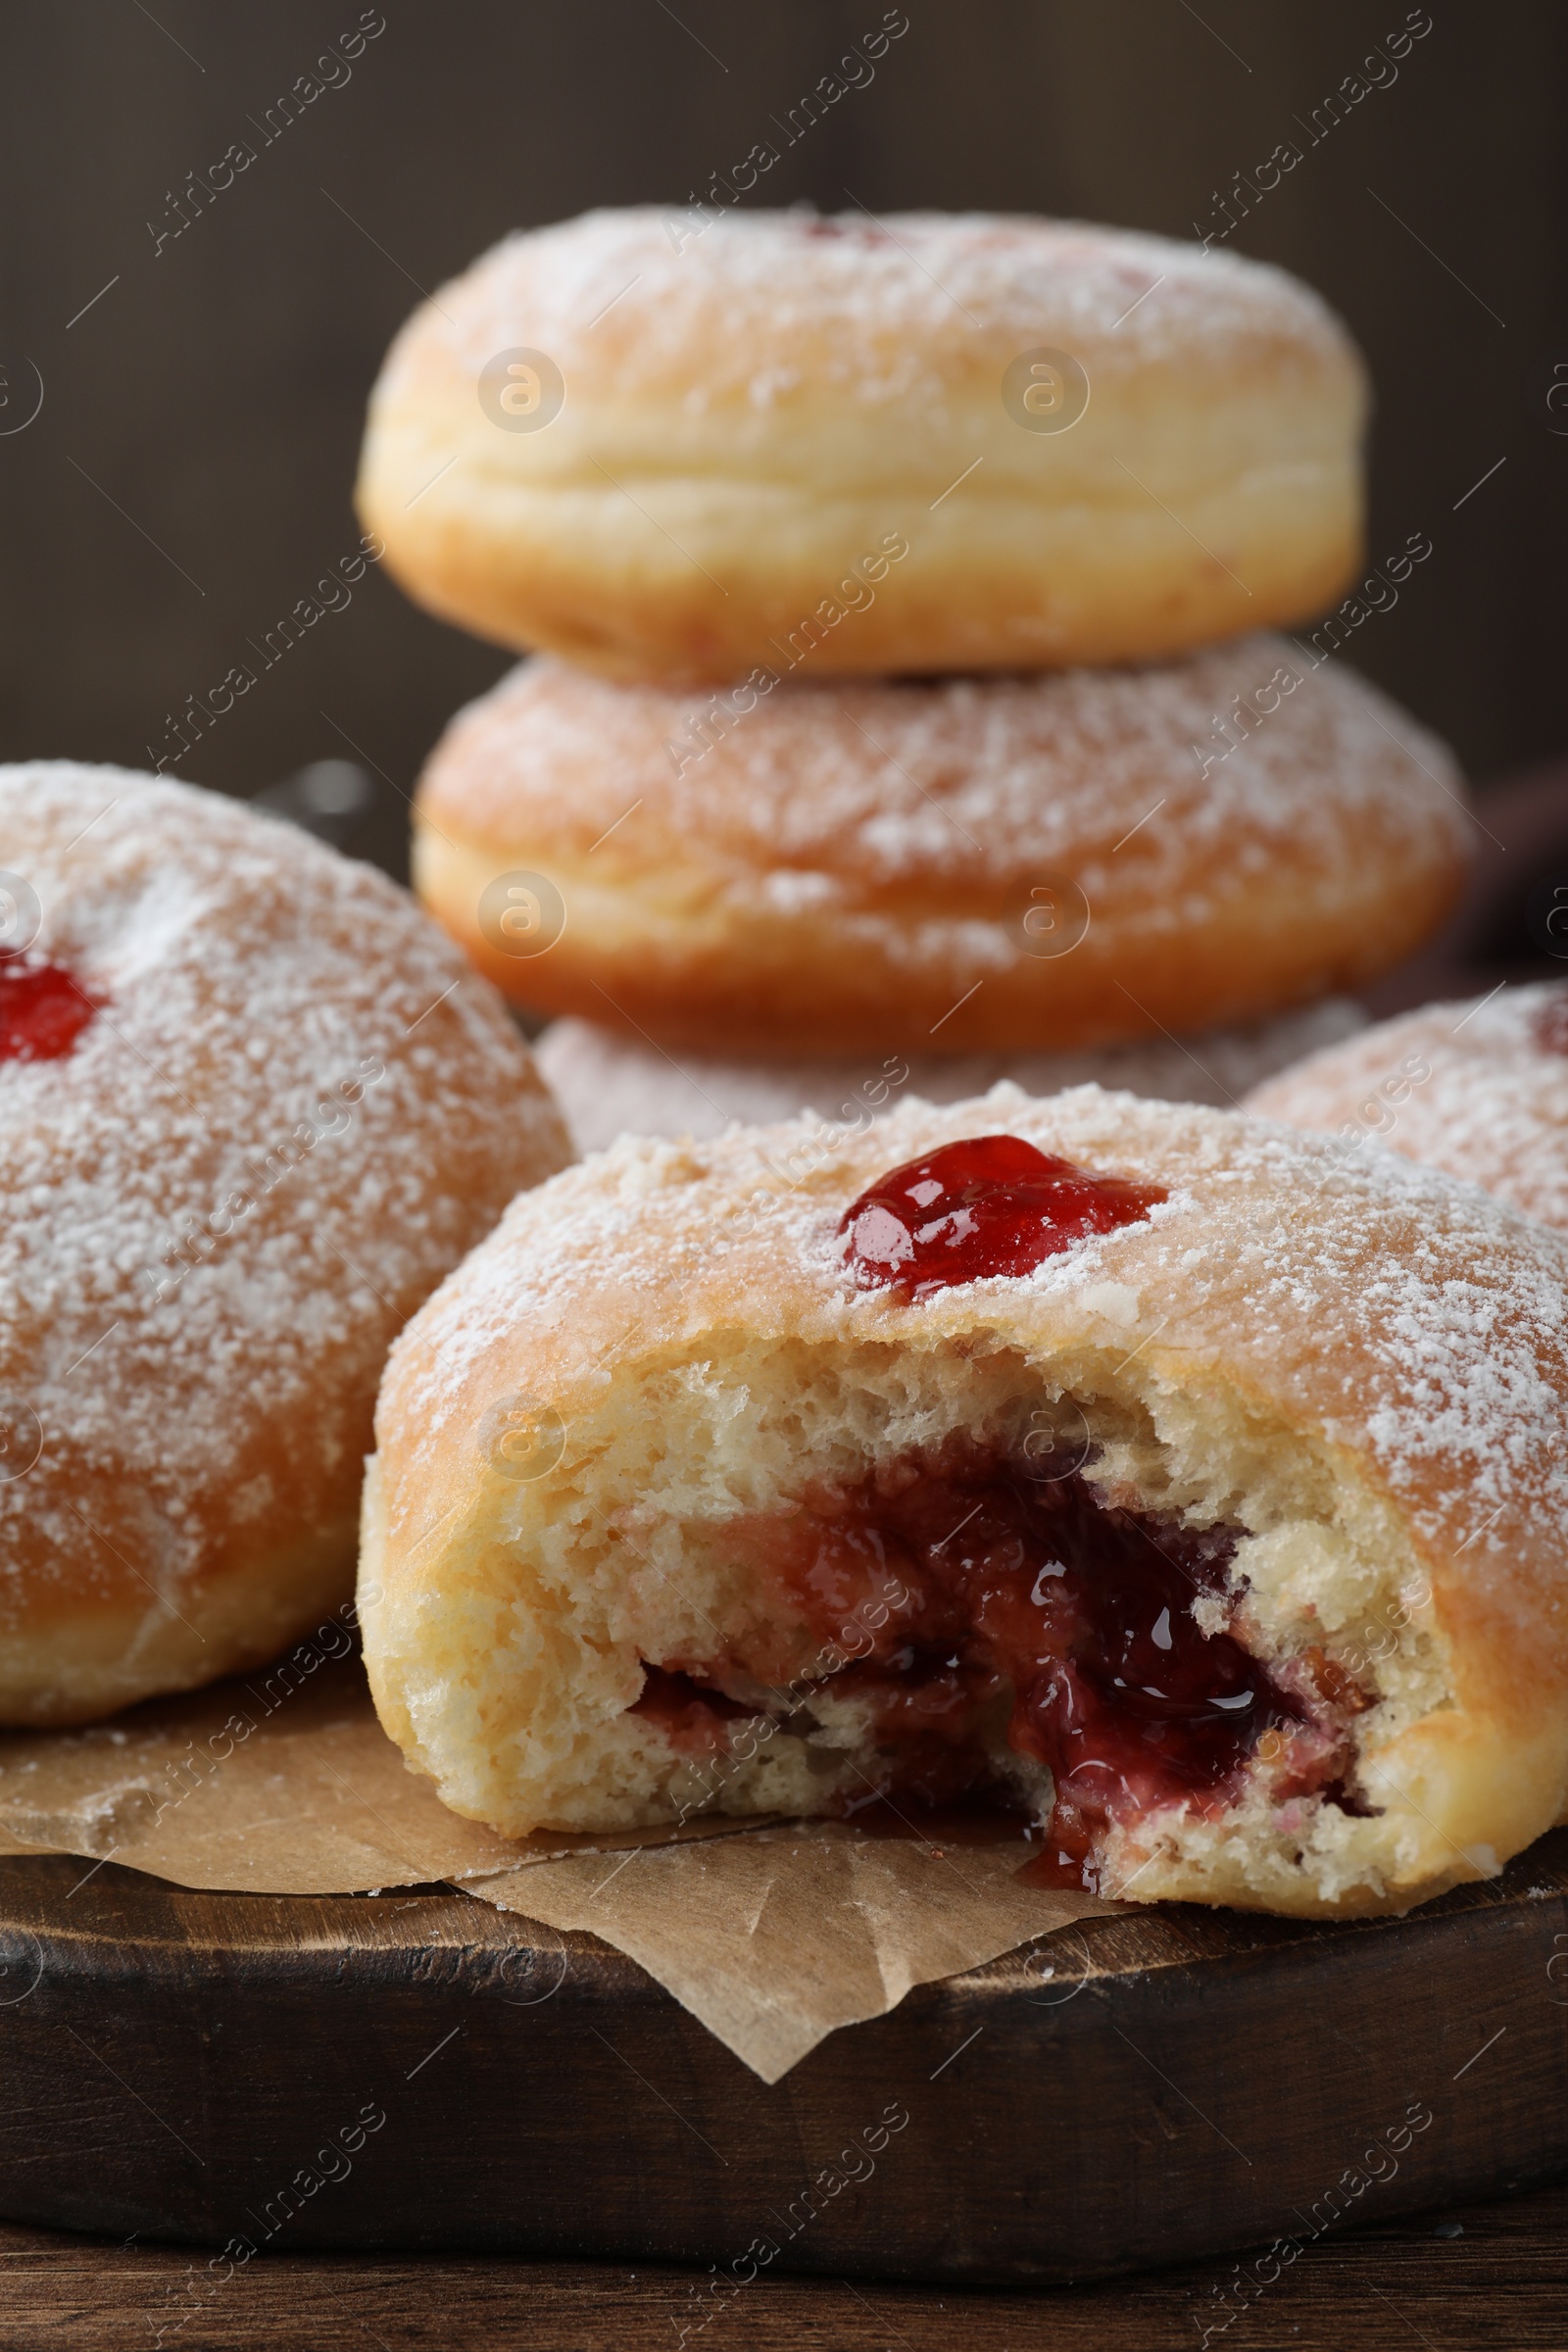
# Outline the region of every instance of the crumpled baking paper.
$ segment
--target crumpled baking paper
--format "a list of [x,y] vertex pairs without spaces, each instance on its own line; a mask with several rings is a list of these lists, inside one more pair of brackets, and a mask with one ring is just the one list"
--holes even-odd
[[1014,1875],[1032,1851],[1021,1839],[977,1846],[867,1836],[843,1823],[743,1825],[711,1816],[682,1829],[592,1838],[543,1832],[524,1841],[506,1839],[449,1811],[379,1727],[358,1657],[303,1648],[281,1665],[185,1696],[142,1704],[111,1722],[78,1730],[0,1734],[0,1854],[58,1850],[132,1867],[186,1887],[324,1895],[447,1881],[508,1912],[560,1929],[586,1929],[629,1955],[763,2080],[774,2082],[832,2031],[891,2011],[912,1986],[970,1968],[1088,1915],[1118,1908],[1086,1895],[1026,1887]]
[[646,1845],[627,1854],[577,1854],[477,1882],[471,1889],[504,1908],[561,1929],[590,1929],[627,1952],[766,2082],[776,2082],[833,2031],[893,2010],[914,1985],[959,1973],[1087,1915],[1126,1908],[1085,1895],[1027,1887],[1014,1875],[1037,1848],[1019,1839],[989,1845],[932,1845],[924,1840],[867,1837],[845,1823],[815,1822],[776,1825],[683,1847]]

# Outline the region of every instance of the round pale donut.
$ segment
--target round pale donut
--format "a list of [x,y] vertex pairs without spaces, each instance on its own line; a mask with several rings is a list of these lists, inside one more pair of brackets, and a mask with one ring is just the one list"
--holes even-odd
[[1477,1001],[1429,1004],[1313,1054],[1257,1087],[1246,1106],[1299,1127],[1332,1133],[1342,1156],[1362,1155],[1376,1144],[1482,1186],[1529,1216],[1568,1232],[1568,980],[1506,989]]
[[506,1833],[616,1830],[700,1816],[843,1813],[880,1793],[901,1806],[986,1792],[1028,1814],[1100,1891],[1322,1915],[1399,1910],[1499,1866],[1562,1816],[1568,1777],[1568,1243],[1472,1187],[1382,1152],[1350,1161],[1272,1121],[1083,1088],[1038,1102],[1005,1086],[957,1106],[910,1103],[830,1154],[805,1155],[806,1124],[739,1131],[706,1146],[623,1142],[522,1198],[398,1340],[379,1397],[362,1559],[367,1662],[383,1725],[455,1809]]
[[1366,1028],[1366,1014],[1347,999],[1333,999],[1246,1030],[1218,1031],[1184,1040],[1162,1038],[1093,1052],[1052,1055],[918,1055],[784,1064],[728,1062],[669,1054],[598,1024],[568,1017],[552,1023],[534,1043],[536,1064],[554,1093],[580,1152],[605,1149],[621,1135],[710,1140],[734,1124],[772,1124],[806,1113],[820,1121],[823,1135],[862,1129],[912,1096],[940,1104],[975,1097],[1005,1080],[1038,1098],[1092,1082],[1150,1098],[1234,1107],[1259,1080]]
[[374,871],[215,794],[109,767],[38,762],[0,771],[0,1723],[82,1722],[153,1693],[186,1689],[269,1658],[350,1598],[361,1468],[382,1358],[401,1325],[516,1194],[570,1158],[563,1123],[499,1000],[405,894]]
[[1253,1021],[1362,981],[1400,960],[1438,925],[1460,888],[1471,841],[1459,775],[1444,747],[1378,692],[1336,664],[1314,668],[1288,641],[1259,636],[1165,667],[972,680],[784,684],[697,703],[677,689],[613,685],[548,658],[523,665],[454,720],[428,762],[416,799],[414,875],[426,904],[514,1001],[540,1011],[574,1013],[676,1049],[748,1057],[1066,1051]]
[[977,215],[817,218],[808,212],[710,215],[611,210],[507,239],[416,312],[394,342],[372,395],[358,493],[361,514],[410,594],[439,615],[513,647],[551,649],[612,676],[727,678],[756,664],[842,672],[1016,669],[1162,658],[1250,627],[1300,621],[1347,586],[1360,556],[1365,373],[1345,329],[1315,295],[1277,269],[1196,246],[1091,224]]

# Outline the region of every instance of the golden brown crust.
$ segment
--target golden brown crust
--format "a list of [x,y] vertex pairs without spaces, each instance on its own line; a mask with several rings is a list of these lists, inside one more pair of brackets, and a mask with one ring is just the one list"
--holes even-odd
[[[701,1530],[798,1486],[815,1462],[872,1460],[919,1404],[925,1431],[961,1426],[988,1395],[1070,1395],[1136,1435],[1107,1472],[1200,1524],[1241,1524],[1250,1640],[1267,1656],[1327,1642],[1377,1699],[1356,1721],[1357,1771],[1374,1810],[1359,1818],[1328,1800],[1275,1809],[1261,1781],[1216,1824],[1165,1813],[1132,1825],[1108,1859],[1113,1882],[1159,1894],[1311,1913],[1397,1909],[1493,1869],[1557,1819],[1568,1786],[1568,1652],[1562,1603],[1568,1502],[1568,1247],[1474,1190],[1383,1153],[1346,1168],[1325,1144],[1258,1119],[1081,1089],[1041,1103],[1002,1087],[985,1100],[939,1110],[911,1102],[873,1133],[826,1151],[804,1125],[741,1132],[706,1146],[619,1145],[522,1200],[398,1342],[382,1388],[364,1558],[368,1662],[384,1723],[456,1807],[500,1826],[669,1818],[676,1776],[626,1710],[642,1686],[638,1663],[703,1601]],[[845,1206],[882,1171],[945,1142],[1001,1128],[1095,1171],[1159,1183],[1171,1196],[1147,1221],[1076,1247],[1024,1279],[956,1287],[915,1305],[849,1286],[836,1228]],[[524,1476],[489,1441],[519,1399],[556,1437]],[[721,1801],[738,1813],[757,1805],[760,1784],[739,1774]]]
[[[613,686],[548,659],[526,664],[454,720],[427,766],[417,798],[414,875],[425,902],[503,990],[533,1009],[579,1014],[677,1049],[784,1055],[1064,1050],[1254,1020],[1366,979],[1403,957],[1442,918],[1458,890],[1470,849],[1459,776],[1445,749],[1371,686],[1262,636],[1154,669],[923,683],[781,684],[704,702],[672,688]],[[480,907],[486,889],[516,872],[543,874],[557,896],[550,929],[510,942]]]
[[752,211],[707,221],[648,209],[600,213],[506,240],[415,315],[393,345],[373,395],[359,487],[360,510],[409,592],[443,616],[517,648],[548,648],[613,676],[725,677],[782,657],[822,672],[970,670],[1157,659],[1252,627],[1304,619],[1343,590],[1359,557],[1364,372],[1343,327],[1305,287],[1261,264],[1091,224],[982,216],[903,215],[886,223]]
[[0,1722],[79,1722],[149,1694],[201,1684],[272,1653],[348,1597],[353,1578],[355,1505],[376,1381],[391,1337],[515,1194],[570,1157],[564,1128],[501,1004],[405,896],[379,875],[217,795],[110,768],[42,763],[0,770],[6,863],[35,894],[39,925],[33,951],[70,970],[101,1006],[63,1060],[1,1062],[0,1392],[6,1416],[0,1516]]
[[1539,1221],[1568,1231],[1568,984],[1560,981],[1495,992],[1482,1000],[1429,1004],[1314,1054],[1257,1088],[1249,1105],[1297,1126],[1331,1133],[1344,1153],[1362,1153],[1381,1145],[1479,1185]]

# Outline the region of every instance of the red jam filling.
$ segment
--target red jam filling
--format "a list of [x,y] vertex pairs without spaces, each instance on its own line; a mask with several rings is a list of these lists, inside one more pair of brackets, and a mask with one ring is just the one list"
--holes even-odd
[[1364,1700],[1330,1665],[1289,1689],[1226,1630],[1203,1631],[1193,1605],[1208,1595],[1230,1609],[1227,1577],[1237,1532],[1187,1530],[1176,1518],[1106,1507],[1077,1471],[1001,1459],[956,1439],[937,1453],[888,1464],[854,1488],[812,1494],[796,1513],[736,1523],[726,1534],[757,1574],[775,1579],[779,1615],[818,1644],[814,1673],[797,1674],[765,1634],[678,1674],[654,1668],[638,1711],[671,1723],[677,1745],[722,1747],[725,1716],[809,1709],[814,1690],[868,1699],[879,1760],[859,1801],[944,1806],[977,1795],[1016,1806],[1020,1794],[989,1759],[1001,1743],[1051,1768],[1056,1796],[1041,1862],[1063,1883],[1090,1884],[1096,1843],[1109,1827],[1183,1801],[1212,1815],[1236,1796],[1243,1768],[1264,1740],[1277,1799],[1336,1788],[1346,1763],[1345,1722]]
[[1167,1196],[1160,1188],[1091,1174],[1013,1136],[990,1135],[955,1143],[886,1174],[846,1210],[839,1229],[848,1236],[847,1259],[860,1288],[894,1287],[915,1301],[944,1287],[998,1276],[1020,1276],[1086,1237],[1141,1221]]
[[1534,1023],[1535,1038],[1539,1047],[1545,1052],[1568,1054],[1568,987],[1564,987],[1550,998],[1537,1012]]
[[661,1726],[675,1748],[692,1753],[708,1753],[720,1743],[722,1722],[755,1716],[757,1709],[726,1696],[722,1690],[684,1672],[644,1664],[644,1690],[631,1711]]
[[101,1005],[65,968],[48,962],[30,962],[18,957],[0,960],[0,1060],[44,1061],[67,1056]]

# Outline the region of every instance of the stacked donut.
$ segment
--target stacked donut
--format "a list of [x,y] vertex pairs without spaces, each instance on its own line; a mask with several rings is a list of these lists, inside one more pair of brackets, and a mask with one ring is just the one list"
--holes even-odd
[[1568,1813],[1568,1350],[1564,991],[1436,1008],[1363,1037],[1348,992],[1418,946],[1456,897],[1469,846],[1459,779],[1444,747],[1291,629],[1344,591],[1358,561],[1361,368],[1337,321],[1278,271],[1151,239],[1046,221],[629,213],[513,238],[414,318],[373,399],[361,507],[407,585],[433,610],[533,656],[450,726],[420,784],[414,869],[428,906],[518,1006],[555,1016],[540,1051],[588,1157],[524,1195],[399,1336],[381,1388],[361,1536],[366,1662],[383,1726],[455,1809],[503,1831],[625,1831],[715,1814],[837,1815],[979,1798],[1026,1817],[1053,1883],[1325,1917],[1399,1909],[1485,1875]]
[[1154,1095],[1222,1102],[1360,1024],[1345,994],[1405,956],[1452,904],[1468,851],[1459,778],[1446,750],[1323,651],[1277,635],[1343,593],[1360,558],[1363,368],[1343,328],[1310,292],[1269,267],[1097,226],[985,217],[668,213],[606,212],[506,240],[410,319],[372,398],[359,500],[397,575],[432,611],[535,656],[451,723],[417,796],[414,874],[425,902],[518,1007],[555,1017],[540,1054],[585,1148],[621,1131],[696,1135],[804,1107],[863,1120],[906,1092],[952,1102],[1007,1076],[1037,1094],[1093,1076]]

